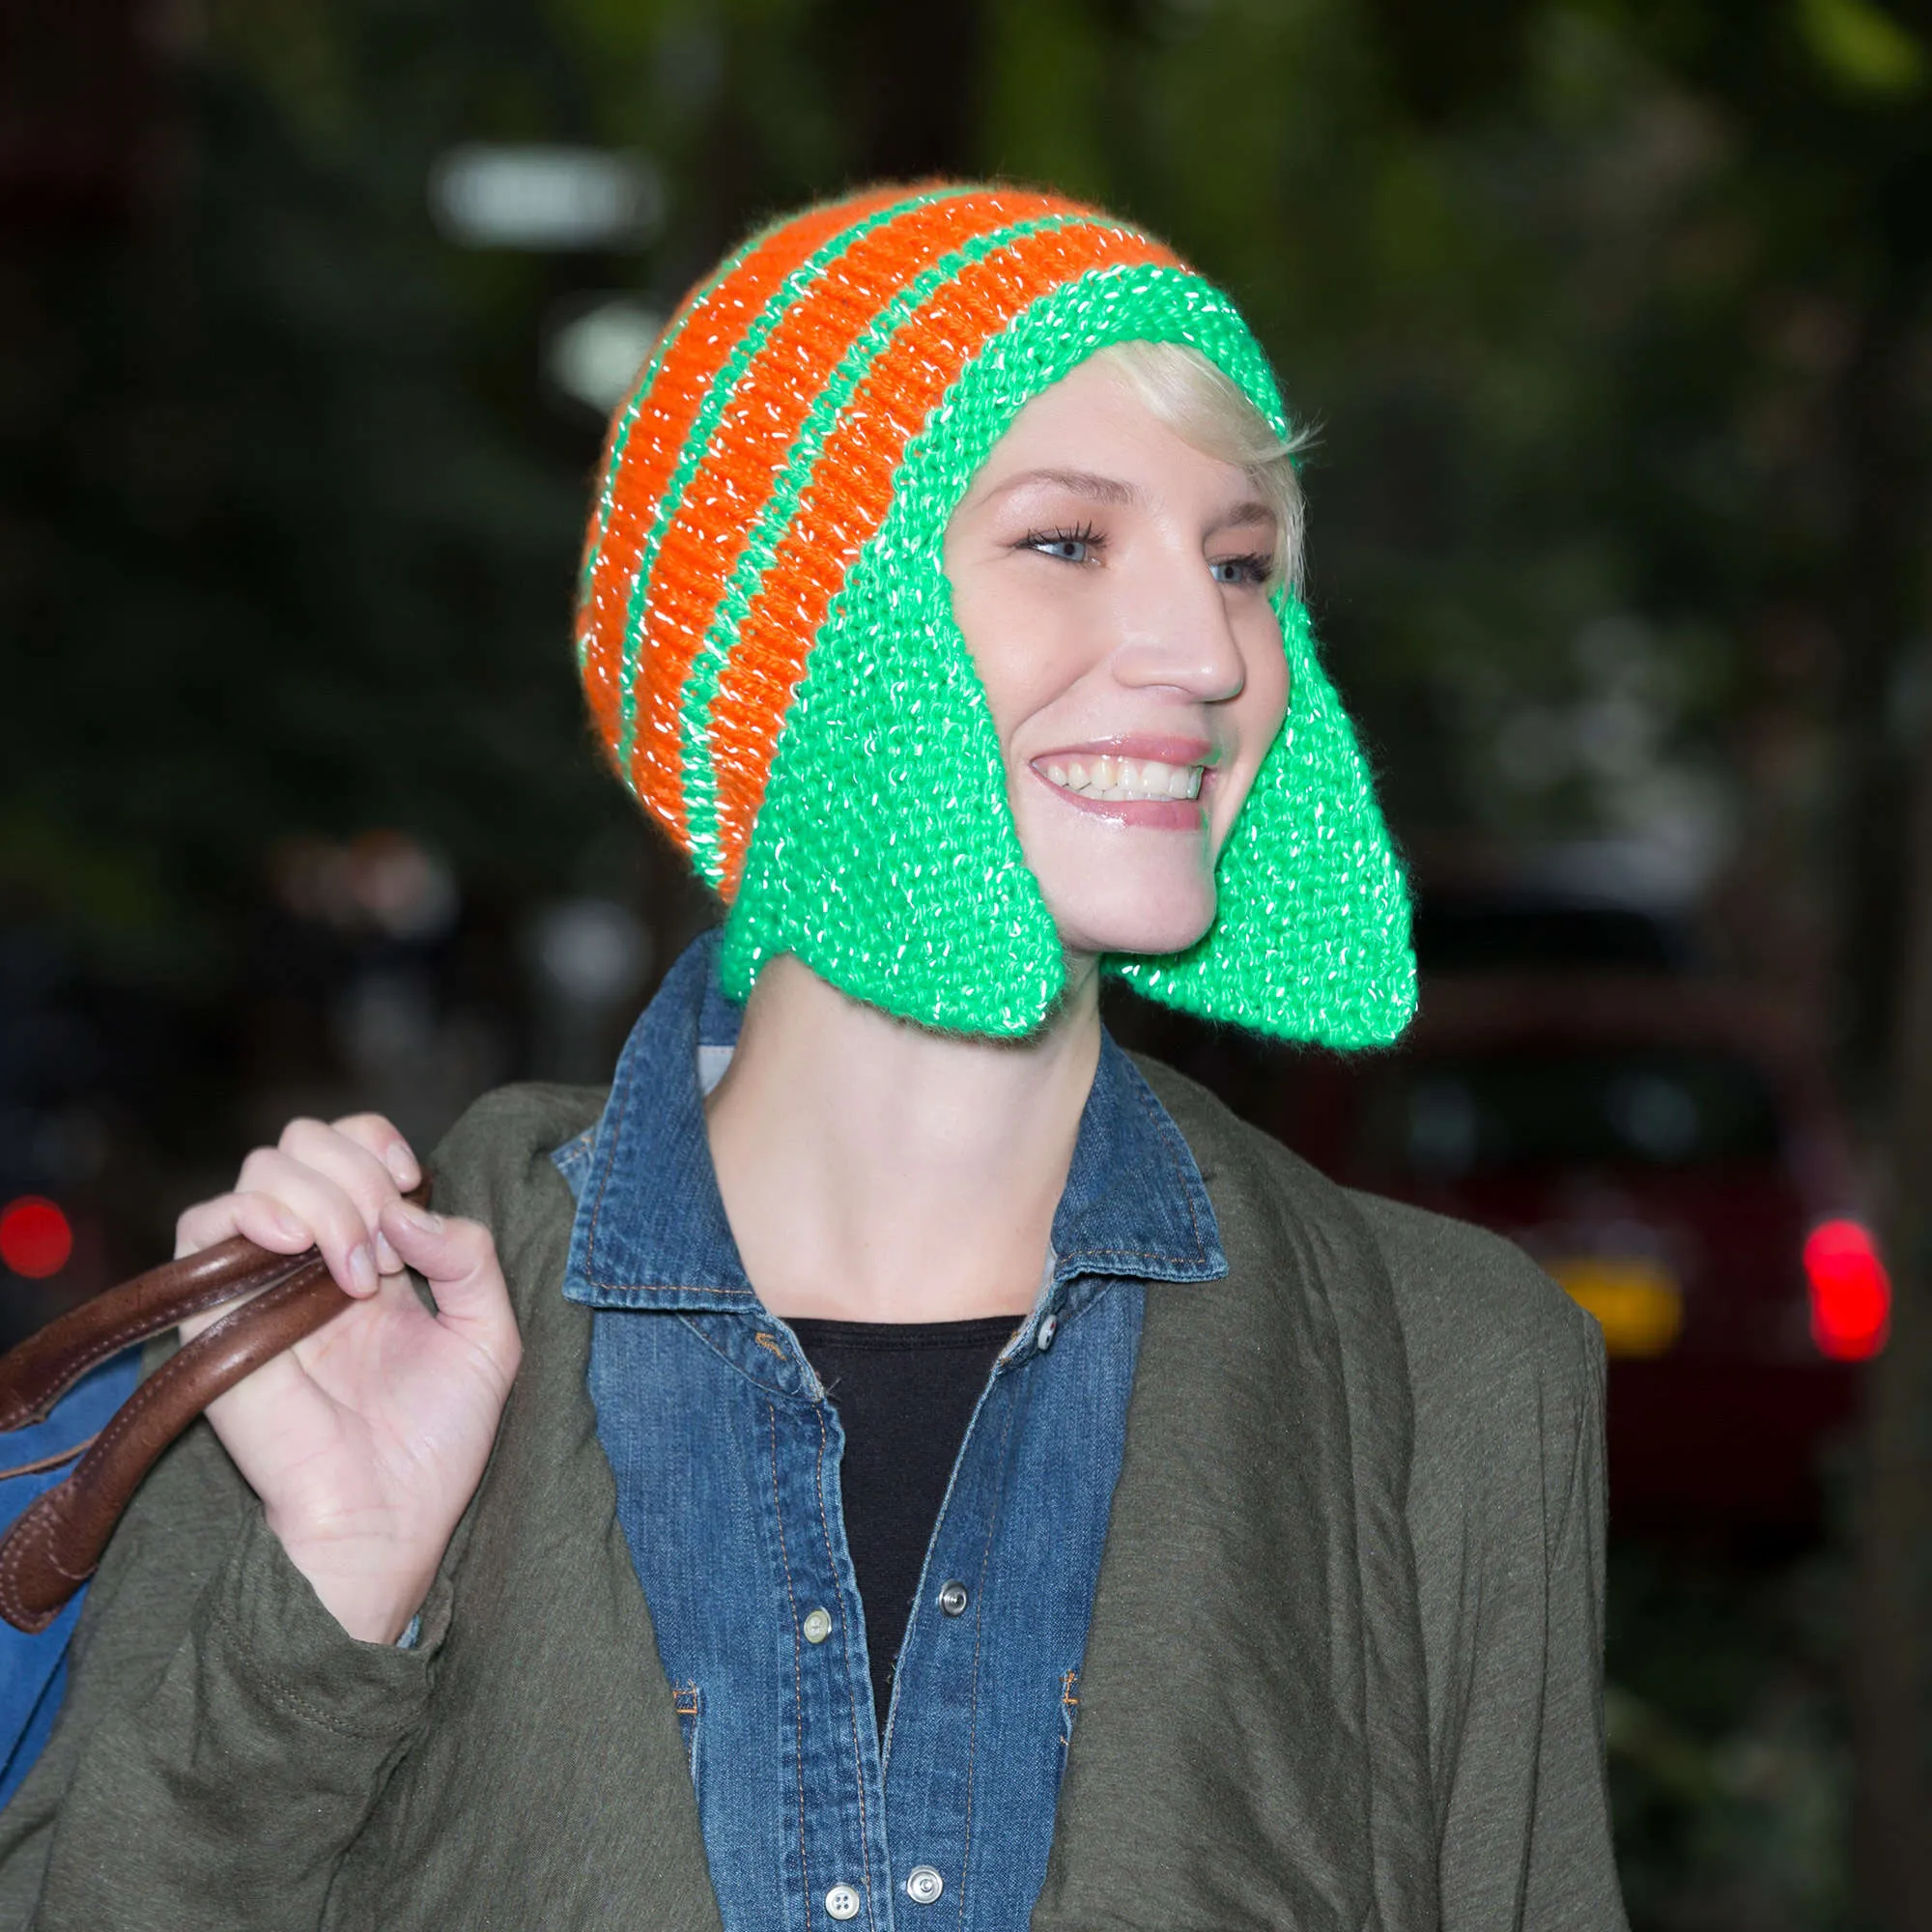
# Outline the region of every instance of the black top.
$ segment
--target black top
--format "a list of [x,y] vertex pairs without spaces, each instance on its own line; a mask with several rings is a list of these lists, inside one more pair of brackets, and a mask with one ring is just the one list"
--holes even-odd
[[794,1318],[789,1324],[838,1409],[845,1436],[840,1481],[845,1527],[864,1612],[877,1726],[883,1739],[895,1667],[926,1552],[964,1434],[998,1354],[1021,1323],[1009,1316],[963,1321],[899,1324]]

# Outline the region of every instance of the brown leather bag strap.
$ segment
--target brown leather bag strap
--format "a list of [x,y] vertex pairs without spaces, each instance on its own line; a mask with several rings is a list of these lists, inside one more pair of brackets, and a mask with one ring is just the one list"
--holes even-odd
[[[217,1397],[350,1305],[314,1247],[294,1256],[272,1255],[240,1236],[193,1256],[166,1264],[99,1295],[0,1357],[0,1430],[13,1430],[45,1415],[62,1394],[93,1367],[195,1314],[245,1294],[254,1295],[187,1344],[136,1388],[93,1440],[70,1477],[32,1503],[0,1540],[0,1617],[30,1634],[44,1630],[93,1573],[128,1500],[167,1446]],[[426,1205],[428,1182],[405,1198]]]
[[0,1357],[0,1432],[10,1432],[44,1418],[64,1394],[88,1372],[130,1347],[168,1330],[192,1315],[283,1281],[314,1259],[314,1249],[295,1255],[272,1255],[238,1236],[199,1253],[159,1266],[103,1293],[64,1315]]
[[350,1303],[314,1251],[293,1274],[218,1321],[141,1383],[102,1430],[70,1477],[36,1500],[0,1541],[0,1616],[29,1634],[45,1629],[94,1570],[128,1499],[164,1450],[210,1403],[270,1359],[319,1328]]

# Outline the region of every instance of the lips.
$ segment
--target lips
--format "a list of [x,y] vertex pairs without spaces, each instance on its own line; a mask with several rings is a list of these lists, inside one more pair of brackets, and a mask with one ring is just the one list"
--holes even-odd
[[1206,740],[1165,737],[1108,741],[1044,753],[1029,761],[1032,772],[1066,806],[1114,822],[1150,829],[1201,830],[1207,818],[1199,797],[1219,754]]

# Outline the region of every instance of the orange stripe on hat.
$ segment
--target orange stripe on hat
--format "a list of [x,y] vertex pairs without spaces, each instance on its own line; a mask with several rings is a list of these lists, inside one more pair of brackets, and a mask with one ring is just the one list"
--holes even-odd
[[717,777],[723,890],[734,894],[781,728],[814,639],[851,564],[883,521],[892,503],[895,473],[903,453],[967,363],[1032,302],[1094,269],[1122,264],[1178,266],[1178,257],[1145,236],[1117,228],[1078,226],[1030,235],[966,268],[903,325],[876,357],[829,437],[724,667],[712,711],[710,752]]
[[759,345],[687,487],[654,560],[640,661],[650,667],[647,683],[638,692],[630,777],[637,792],[682,841],[689,839],[683,797],[681,707],[687,675],[759,518],[782,477],[791,448],[810,412],[853,344],[907,283],[978,234],[1044,215],[1077,212],[1073,203],[1039,193],[989,191],[909,207],[903,214],[858,238]]
[[[621,703],[620,680],[632,586],[664,495],[714,378],[755,324],[781,282],[840,230],[914,191],[897,185],[811,211],[768,234],[722,281],[691,298],[674,340],[627,431],[623,412],[613,422],[602,474],[612,476],[609,519],[590,535],[591,581],[577,616],[582,679],[600,735],[608,746],[617,743]],[[646,658],[639,673],[648,682],[652,670]]]

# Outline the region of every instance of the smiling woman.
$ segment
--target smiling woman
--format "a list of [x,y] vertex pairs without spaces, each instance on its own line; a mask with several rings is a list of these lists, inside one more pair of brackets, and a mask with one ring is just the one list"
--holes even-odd
[[1336,1187],[1167,1069],[1123,1055],[1099,1022],[1101,974],[1214,1019],[1345,1048],[1394,1038],[1415,999],[1404,880],[1297,592],[1301,517],[1289,423],[1262,351],[1227,298],[1141,230],[1047,193],[945,184],[873,189],[766,228],[688,298],[613,426],[584,557],[578,648],[590,713],[616,772],[721,897],[722,923],[671,969],[602,1090],[513,1089],[483,1098],[430,1160],[440,1216],[407,1207],[417,1156],[381,1118],[296,1122],[180,1223],[184,1252],[242,1233],[280,1253],[317,1242],[355,1306],[224,1395],[147,1483],[95,1580],[55,1733],[0,1824],[0,1917],[50,1932],[112,1925],[395,1932],[475,1924],[771,1932],[905,1925],[937,1902],[959,1929],[1620,1927],[1606,1830],[1599,1668],[1601,1337],[1521,1254],[1476,1231]]

